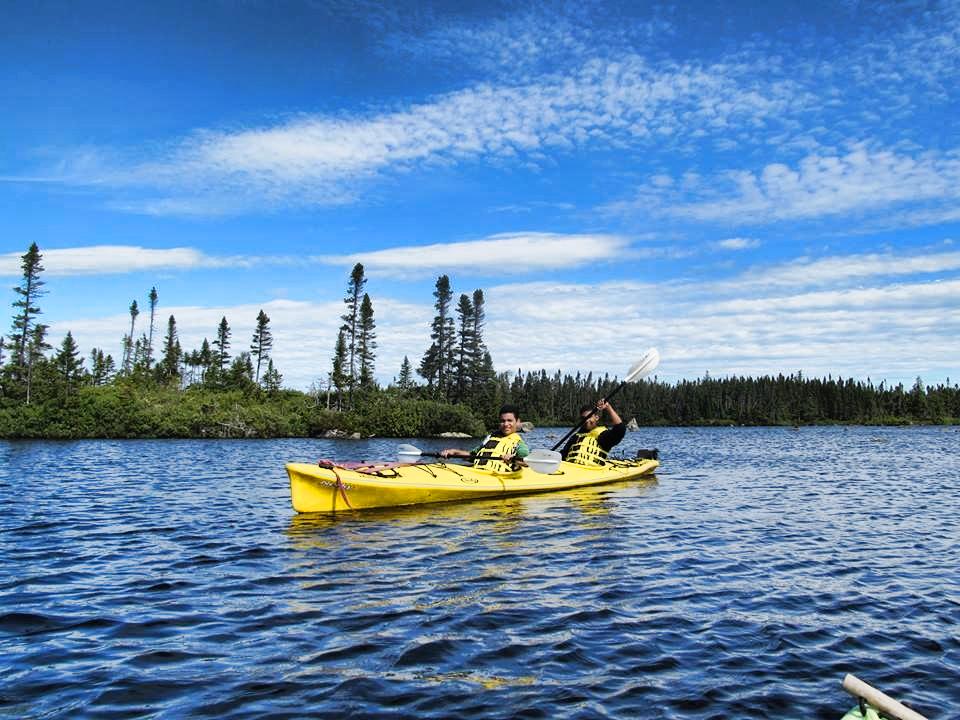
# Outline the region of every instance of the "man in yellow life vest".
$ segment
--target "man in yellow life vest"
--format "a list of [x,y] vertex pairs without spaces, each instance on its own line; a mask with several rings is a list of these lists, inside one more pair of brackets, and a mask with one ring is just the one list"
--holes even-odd
[[512,405],[505,405],[500,409],[499,416],[498,431],[487,436],[479,446],[469,451],[449,447],[438,454],[443,458],[457,457],[473,459],[473,466],[498,473],[507,473],[515,471],[514,462],[525,457],[531,452],[525,442],[518,432],[520,421],[517,408]]
[[[601,400],[596,405],[588,404],[581,407],[579,413],[584,426],[575,434],[562,450],[563,459],[569,462],[590,466],[604,465],[609,451],[624,439],[626,427],[618,414],[608,402]],[[608,428],[599,424],[603,411],[608,413],[613,425]]]

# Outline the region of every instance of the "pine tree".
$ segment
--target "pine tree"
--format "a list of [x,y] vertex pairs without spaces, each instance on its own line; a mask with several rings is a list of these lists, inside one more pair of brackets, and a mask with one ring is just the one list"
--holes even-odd
[[34,323],[30,332],[30,337],[26,349],[26,404],[30,404],[34,378],[40,365],[46,363],[44,352],[52,348],[46,341],[46,333],[48,326],[41,323]]
[[459,320],[457,334],[455,379],[453,385],[454,390],[452,399],[456,402],[460,402],[464,400],[471,382],[474,368],[473,355],[475,351],[474,334],[475,330],[474,309],[473,303],[468,295],[461,293],[457,309],[457,313]]
[[450,307],[453,295],[448,275],[441,275],[437,280],[434,294],[437,313],[431,324],[431,345],[425,353],[418,371],[427,381],[430,388],[435,388],[440,396],[446,398],[451,380],[453,360],[453,349],[455,333],[453,319],[450,315]]
[[79,350],[71,332],[67,331],[53,362],[56,373],[63,386],[65,395],[69,396],[82,380],[84,360],[79,357]]
[[412,366],[406,354],[401,365],[399,376],[397,382],[397,386],[404,392],[411,390],[415,385]]
[[121,370],[125,374],[130,374],[132,367],[134,343],[134,335],[136,319],[139,314],[139,309],[136,300],[133,300],[129,308],[129,312],[131,321],[129,334],[125,335],[123,339],[123,354]]
[[[42,288],[45,284],[40,275],[44,269],[41,263],[42,256],[36,243],[32,243],[26,253],[21,257],[22,281],[20,285],[13,288],[18,298],[13,304],[15,311],[12,328],[6,345],[11,351],[10,364],[14,381],[19,382],[30,376],[31,362],[31,355],[28,350],[34,333],[36,317],[42,313],[36,303],[45,292]],[[29,388],[27,394],[29,403]]]
[[282,375],[278,372],[274,366],[272,358],[268,358],[266,371],[263,377],[263,386],[269,394],[275,394],[280,391],[282,380]]
[[94,348],[90,354],[90,380],[93,385],[98,386],[106,385],[111,380],[115,370],[113,357],[109,354],[105,355],[102,349]]
[[244,390],[250,389],[254,383],[253,374],[254,370],[250,353],[244,350],[233,360],[227,373],[224,384],[228,387]]
[[153,341],[155,325],[155,317],[158,300],[158,295],[156,287],[152,287],[148,296],[150,312],[150,316],[149,333],[146,339],[145,357],[144,360],[145,369],[149,371],[152,365],[154,356],[153,347],[154,349]]
[[177,336],[176,318],[171,314],[168,319],[167,333],[164,339],[163,356],[157,367],[157,377],[162,382],[168,382],[181,377],[181,366],[183,358],[183,352]]
[[330,377],[330,381],[337,392],[337,405],[338,409],[342,409],[342,396],[345,390],[349,386],[350,380],[347,370],[348,368],[349,357],[346,339],[345,331],[342,327],[338,333],[335,349],[335,353],[332,362],[332,371]]
[[223,316],[218,326],[216,339],[212,343],[216,349],[212,358],[213,361],[212,366],[217,370],[218,374],[224,372],[228,368],[230,360],[229,350],[230,346],[230,339],[231,332],[225,316]]
[[201,370],[201,375],[200,382],[206,382],[208,375],[216,375],[216,371],[214,368],[215,355],[207,338],[204,338],[198,354],[199,366]]
[[361,388],[369,388],[374,386],[375,350],[377,346],[375,328],[374,313],[369,295],[365,293],[361,303],[359,319],[359,335],[357,349],[359,364],[359,383]]
[[357,263],[352,270],[346,294],[343,300],[347,311],[340,317],[344,322],[341,329],[345,332],[348,364],[345,369],[349,378],[348,386],[351,393],[358,380],[358,349],[360,330],[360,314],[363,292],[366,281],[363,264]]
[[473,330],[469,355],[471,387],[472,392],[476,393],[482,388],[493,381],[495,374],[492,369],[492,365],[486,345],[483,339],[483,331],[485,323],[485,303],[484,292],[480,289],[476,289],[473,294]]
[[269,326],[270,319],[261,308],[258,314],[250,348],[251,355],[256,358],[255,373],[254,381],[259,383],[260,377],[261,364],[265,359],[269,358],[269,354],[273,341]]

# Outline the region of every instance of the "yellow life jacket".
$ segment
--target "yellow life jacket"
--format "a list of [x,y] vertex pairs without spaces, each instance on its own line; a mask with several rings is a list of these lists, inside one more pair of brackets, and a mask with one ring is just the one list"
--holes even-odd
[[502,461],[499,457],[513,452],[522,439],[518,432],[505,436],[490,435],[476,454],[473,463],[474,467],[497,473],[511,473],[515,471],[513,467]]
[[587,466],[602,466],[606,464],[605,460],[608,454],[599,444],[597,440],[600,434],[604,432],[607,428],[603,426],[598,426],[586,433],[578,433],[565,459],[566,461]]

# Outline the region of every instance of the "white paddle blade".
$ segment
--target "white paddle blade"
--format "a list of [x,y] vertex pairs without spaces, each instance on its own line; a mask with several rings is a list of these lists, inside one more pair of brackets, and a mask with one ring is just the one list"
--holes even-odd
[[418,462],[423,452],[418,448],[409,444],[400,444],[397,449],[397,454],[398,462],[405,463],[414,463]]
[[659,353],[656,348],[650,348],[637,363],[632,366],[624,379],[624,382],[631,382],[647,376],[653,372],[659,364],[660,360]]
[[544,449],[534,449],[523,459],[525,463],[535,471],[544,474],[550,474],[556,472],[559,467],[562,457],[560,453],[556,451]]

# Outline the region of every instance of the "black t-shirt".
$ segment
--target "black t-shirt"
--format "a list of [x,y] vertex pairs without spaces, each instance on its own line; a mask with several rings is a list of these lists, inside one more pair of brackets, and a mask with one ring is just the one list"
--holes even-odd
[[[608,452],[623,440],[626,431],[626,427],[625,423],[621,422],[611,427],[610,427],[600,434],[597,439],[597,443],[604,451]],[[562,456],[566,458],[571,448],[583,433],[577,433],[566,444],[562,452]]]

